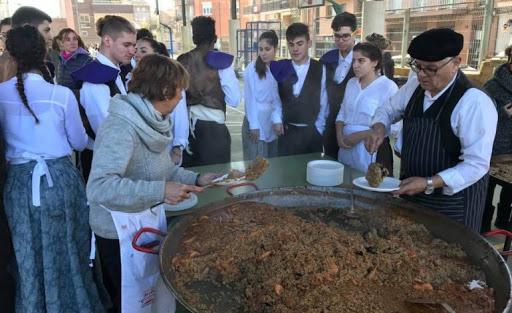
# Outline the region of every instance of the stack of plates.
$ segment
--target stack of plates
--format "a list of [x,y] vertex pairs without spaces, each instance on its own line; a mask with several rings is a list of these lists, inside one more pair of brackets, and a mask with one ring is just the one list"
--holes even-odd
[[344,168],[343,164],[335,161],[325,160],[316,160],[308,162],[307,167],[307,173],[306,178],[307,182],[313,185],[320,186],[335,186],[340,185],[343,181],[343,176]]

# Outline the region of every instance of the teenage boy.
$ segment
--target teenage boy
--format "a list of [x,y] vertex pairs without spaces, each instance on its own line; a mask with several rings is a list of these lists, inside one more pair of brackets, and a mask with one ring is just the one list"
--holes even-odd
[[[135,52],[136,35],[136,31],[132,24],[123,17],[111,15],[108,15],[99,19],[96,24],[97,33],[101,40],[100,48],[96,55],[95,60],[89,63],[80,69],[72,73],[72,77],[78,85],[81,85],[80,94],[80,102],[82,107],[85,112],[82,116],[86,130],[89,136],[94,139],[98,129],[108,114],[110,99],[117,94],[126,94],[126,88],[120,76],[120,66],[124,64],[129,64],[131,59]],[[82,153],[80,159],[84,178],[86,181],[89,175],[92,158],[92,145]]]
[[[50,16],[42,11],[33,7],[24,6],[16,10],[11,19],[12,28],[19,27],[25,25],[31,25],[37,28],[40,32],[49,46],[50,46],[53,39],[51,32],[51,26],[52,20]],[[6,50],[0,57],[0,82],[6,81],[15,76],[17,67],[15,62]]]
[[278,149],[279,155],[288,155],[317,152],[322,152],[322,137],[329,108],[326,87],[326,69],[320,62],[310,58],[308,50],[311,46],[309,30],[307,25],[300,23],[292,23],[286,31],[286,38],[291,60],[284,60],[271,63],[271,70],[278,83],[279,93],[282,103],[284,135],[278,138]]
[[324,64],[326,69],[326,79],[329,108],[329,112],[326,122],[326,127],[323,138],[325,153],[333,158],[337,159],[339,149],[336,134],[335,120],[338,113],[344,96],[345,90],[348,80],[354,76],[352,65],[352,50],[355,44],[355,39],[353,35],[357,27],[357,21],[355,15],[347,12],[343,12],[335,16],[331,24],[336,49],[331,50],[326,53],[320,58],[320,62]]
[[189,138],[189,147],[183,155],[183,166],[187,167],[219,163],[226,163],[231,161],[231,139],[229,131],[225,124],[226,106],[237,107],[241,99],[239,83],[232,66],[233,56],[213,50],[217,38],[215,31],[215,21],[211,17],[199,16],[192,20],[193,41],[196,46],[193,50],[179,56],[177,60],[185,67],[190,74],[189,87],[186,92],[186,99],[189,110],[189,115],[191,122],[191,130]]

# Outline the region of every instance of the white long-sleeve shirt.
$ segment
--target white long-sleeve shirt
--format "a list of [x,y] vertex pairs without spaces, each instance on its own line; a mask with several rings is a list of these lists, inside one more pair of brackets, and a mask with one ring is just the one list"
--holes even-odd
[[[488,172],[497,122],[497,112],[491,99],[483,92],[474,87],[466,91],[453,110],[450,120],[451,127],[455,135],[459,138],[461,145],[461,162],[452,167],[437,173],[443,180],[445,184],[443,191],[445,195],[452,195],[470,186],[475,183]],[[371,124],[382,123],[388,130],[391,124],[402,119],[407,105],[419,83],[417,76],[412,76],[404,86],[391,98],[387,104],[380,107],[376,112]],[[439,93],[434,97],[426,90],[423,105],[424,113],[454,82],[455,78]]]
[[[80,102],[85,110],[87,117],[92,128],[95,133],[108,115],[108,110],[111,97],[110,94],[110,90],[108,86],[104,84],[95,84],[87,82],[84,82],[80,91]],[[119,66],[115,64],[102,54],[99,51],[96,56],[96,60],[103,64],[116,69],[120,71]],[[118,73],[116,80],[116,85],[121,94],[126,94],[126,89]]]
[[340,54],[339,55],[338,64],[335,71],[334,78],[334,79],[338,84],[342,82],[345,78],[350,70],[352,66],[353,56],[353,52],[352,50],[346,55],[348,56],[344,57]]
[[30,106],[40,121],[37,125],[35,120],[23,103],[16,88],[17,78],[14,77],[0,85],[0,121],[6,144],[6,156],[7,160],[23,159],[22,154],[26,152],[46,158],[56,158],[71,155],[73,149],[80,151],[86,147],[88,139],[80,117],[78,105],[75,97],[71,90],[65,87],[47,83],[40,74],[26,73],[24,77],[25,92]]
[[173,139],[172,146],[180,146],[184,148],[188,146],[189,128],[189,122],[185,90],[182,90],[181,99],[171,114],[170,119],[171,117],[173,128]]
[[221,87],[225,95],[225,100],[226,104],[232,107],[237,107],[241,100],[241,94],[239,82],[234,70],[233,65],[225,69],[219,69],[218,71],[220,79]]
[[[315,125],[319,133],[323,134],[325,127],[326,119],[329,113],[328,101],[328,97],[326,87],[326,74],[325,65],[322,68],[321,92],[320,95],[320,110],[316,120]],[[297,82],[293,86],[293,93],[295,97],[299,96],[305,81],[309,68],[310,62],[310,58],[303,64],[299,65],[292,61],[292,64],[296,72],[298,78]],[[307,125],[301,124],[293,124],[296,126],[305,126]]]
[[396,83],[384,76],[380,76],[363,89],[362,89],[358,78],[354,77],[349,80],[347,84],[343,100],[338,114],[336,120],[342,122],[346,125],[358,125],[371,127],[371,124],[373,116],[378,107],[385,104],[398,90]]
[[282,123],[282,106],[278,91],[277,81],[275,80],[268,67],[264,78],[260,78],[257,73],[255,67],[255,60],[249,64],[244,72],[244,89],[245,109],[246,117],[249,123],[250,130],[258,129],[260,134],[260,140],[267,142],[271,142],[278,138],[271,125],[275,124]]

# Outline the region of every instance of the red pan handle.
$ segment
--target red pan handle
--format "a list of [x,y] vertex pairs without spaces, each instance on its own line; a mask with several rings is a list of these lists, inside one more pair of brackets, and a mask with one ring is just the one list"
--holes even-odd
[[234,196],[234,193],[233,195],[232,190],[239,187],[248,186],[252,187],[256,190],[259,190],[258,186],[254,183],[250,182],[241,182],[243,183],[234,184],[229,186],[226,190],[226,191],[230,196]]
[[167,234],[157,229],[148,227],[144,227],[135,233],[135,234],[132,240],[132,247],[136,250],[140,252],[152,254],[156,254],[160,253],[158,251],[153,249],[155,247],[159,245],[161,241],[157,240],[141,245],[138,245],[137,242],[142,235],[142,234],[147,233],[152,233],[158,235],[164,238]]
[[[503,235],[511,239],[512,239],[512,232],[506,230],[500,229],[495,229],[497,230],[490,231],[483,234],[481,234],[485,237],[495,237],[501,235]],[[512,256],[512,250],[508,250],[510,251],[503,251],[499,253],[503,256]]]

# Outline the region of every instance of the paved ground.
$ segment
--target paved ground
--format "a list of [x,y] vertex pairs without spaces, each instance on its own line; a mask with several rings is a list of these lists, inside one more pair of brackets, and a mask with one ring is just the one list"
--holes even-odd
[[230,132],[232,141],[231,146],[231,157],[232,161],[239,161],[243,160],[242,138],[241,134],[243,118],[245,116],[243,103],[236,108],[233,108],[227,105],[226,120],[226,124]]

